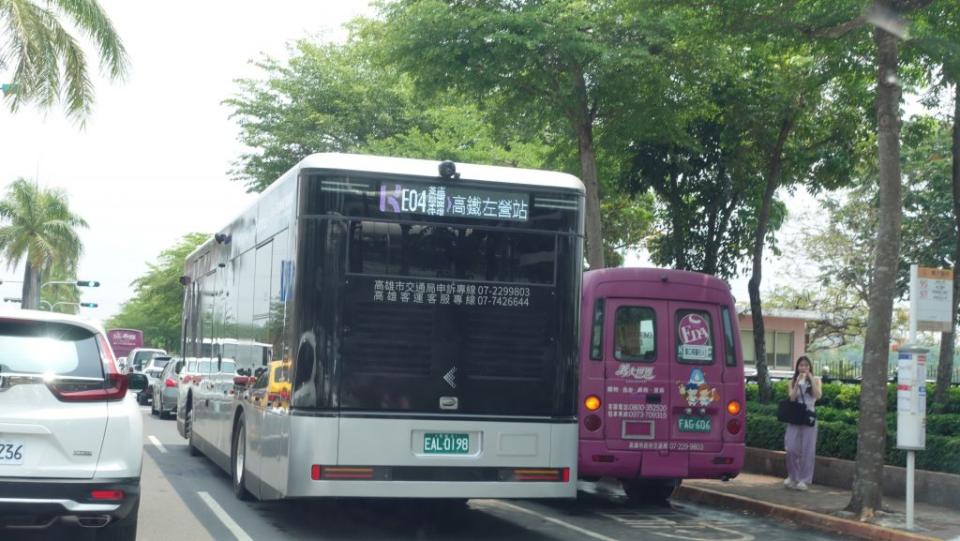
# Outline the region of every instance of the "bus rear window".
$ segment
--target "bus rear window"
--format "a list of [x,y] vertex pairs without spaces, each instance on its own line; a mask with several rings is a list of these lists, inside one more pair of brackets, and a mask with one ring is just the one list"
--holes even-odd
[[462,228],[437,225],[422,225],[372,221],[352,221],[351,226],[349,252],[350,272],[355,274],[420,277],[425,278],[451,278],[465,280],[542,284],[554,284],[556,254],[556,236],[552,234],[531,233],[519,230],[491,230],[466,227]]
[[654,361],[656,357],[655,314],[654,310],[646,307],[631,306],[617,308],[614,331],[614,348],[615,358],[620,361],[634,362],[638,361],[645,362]]
[[695,310],[677,310],[676,315],[676,328],[677,360],[682,363],[697,364],[712,364],[714,360],[714,345],[711,316],[706,312]]

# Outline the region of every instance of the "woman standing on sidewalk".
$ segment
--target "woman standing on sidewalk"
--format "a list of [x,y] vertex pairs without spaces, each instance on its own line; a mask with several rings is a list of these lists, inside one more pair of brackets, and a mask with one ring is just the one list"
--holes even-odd
[[[812,483],[814,470],[817,434],[817,425],[812,426],[788,424],[786,428],[785,440],[786,462],[788,476],[784,483],[785,487],[804,491]],[[809,411],[815,411],[815,403],[822,395],[822,387],[820,379],[813,375],[811,362],[807,356],[800,356],[796,362],[795,373],[789,384],[789,396],[792,401],[801,401]]]

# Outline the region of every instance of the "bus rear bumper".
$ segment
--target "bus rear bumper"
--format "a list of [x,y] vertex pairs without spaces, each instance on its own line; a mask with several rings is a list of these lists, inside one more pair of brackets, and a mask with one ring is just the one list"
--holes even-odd
[[580,442],[579,475],[584,478],[607,477],[622,479],[631,479],[639,477],[651,478],[708,479],[733,478],[743,469],[745,445],[742,443],[724,443],[718,451],[620,450],[610,450],[603,440]]
[[308,484],[299,484],[295,487],[291,487],[294,491],[285,495],[289,498],[333,497],[344,498],[499,498],[576,498],[576,478],[566,482],[549,482],[545,483],[527,482],[481,482],[461,483],[439,482],[377,481],[312,481]]
[[[578,428],[576,422],[516,422],[461,419],[378,418],[344,417],[327,419],[291,416],[290,445],[286,485],[280,492],[285,497],[484,498],[572,498],[576,496],[577,463],[576,446]],[[461,448],[439,449],[430,448],[438,438],[447,444],[455,438],[461,441]]]

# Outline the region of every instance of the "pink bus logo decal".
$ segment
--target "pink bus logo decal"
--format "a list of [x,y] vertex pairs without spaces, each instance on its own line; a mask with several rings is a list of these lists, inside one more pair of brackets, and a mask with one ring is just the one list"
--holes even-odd
[[647,382],[655,379],[654,368],[650,366],[636,366],[625,363],[621,363],[618,368],[615,376],[622,378],[631,378],[643,382]]
[[711,361],[713,354],[709,321],[701,315],[694,313],[689,313],[679,320],[678,331],[680,342],[677,352],[679,359],[687,361]]

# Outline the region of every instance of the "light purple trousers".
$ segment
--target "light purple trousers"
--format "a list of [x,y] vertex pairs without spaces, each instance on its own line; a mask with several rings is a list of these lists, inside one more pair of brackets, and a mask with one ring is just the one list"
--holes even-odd
[[808,485],[812,483],[813,479],[816,452],[817,426],[807,426],[788,424],[786,428],[784,447],[786,452],[786,465],[789,478],[795,482],[802,482]]

